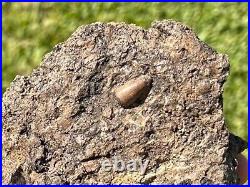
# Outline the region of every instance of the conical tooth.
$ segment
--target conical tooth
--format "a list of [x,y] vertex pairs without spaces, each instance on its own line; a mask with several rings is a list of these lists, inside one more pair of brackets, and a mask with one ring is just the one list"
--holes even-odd
[[130,106],[139,100],[145,100],[149,92],[152,85],[152,78],[148,77],[150,76],[143,75],[135,79],[130,80],[123,85],[122,85],[117,88],[116,88],[114,92],[117,99],[121,105],[126,107]]

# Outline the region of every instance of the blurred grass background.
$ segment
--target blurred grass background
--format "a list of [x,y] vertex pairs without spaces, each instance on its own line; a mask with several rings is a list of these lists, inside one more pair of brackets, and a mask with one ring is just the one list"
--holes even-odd
[[247,44],[248,30],[247,26],[248,22],[248,12],[247,3],[2,3],[3,17],[3,38],[2,49],[3,55],[2,74],[3,93],[16,75],[28,75],[33,69],[39,65],[44,54],[50,51],[54,45],[67,39],[70,35],[78,26],[98,21],[103,22],[115,21],[120,22],[134,23],[147,28],[153,20],[172,19],[180,21],[193,28],[200,38],[218,51],[229,55],[231,66],[231,72],[225,86],[224,99],[224,113],[231,132],[247,140],[247,93],[247,76],[248,72],[247,59],[248,42]]

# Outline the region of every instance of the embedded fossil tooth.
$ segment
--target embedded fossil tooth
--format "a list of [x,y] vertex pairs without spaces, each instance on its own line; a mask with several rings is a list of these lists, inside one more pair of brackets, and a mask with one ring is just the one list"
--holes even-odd
[[127,107],[132,105],[138,101],[144,101],[146,98],[151,88],[152,84],[152,78],[148,77],[150,76],[143,75],[135,79],[133,79],[129,81],[115,89],[114,93],[116,98],[122,106]]

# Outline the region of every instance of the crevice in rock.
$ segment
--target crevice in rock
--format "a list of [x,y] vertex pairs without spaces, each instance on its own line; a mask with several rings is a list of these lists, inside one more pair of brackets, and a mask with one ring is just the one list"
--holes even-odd
[[21,166],[19,167],[18,168],[14,173],[13,173],[11,177],[10,184],[26,184],[26,180],[23,174],[23,170]]

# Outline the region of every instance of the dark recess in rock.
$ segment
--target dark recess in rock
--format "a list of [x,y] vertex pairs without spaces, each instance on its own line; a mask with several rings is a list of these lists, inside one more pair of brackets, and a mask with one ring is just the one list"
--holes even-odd
[[[236,164],[235,159],[236,155],[246,148],[246,142],[229,133],[224,122],[222,100],[223,84],[228,76],[229,66],[227,55],[220,54],[199,40],[196,35],[190,28],[174,21],[162,21],[153,23],[151,28],[145,30],[140,27],[123,23],[96,23],[79,27],[66,41],[55,46],[53,50],[45,56],[40,66],[32,72],[31,76],[17,76],[4,94],[2,106],[3,138],[3,184],[83,184],[108,183],[138,183],[147,184],[152,183],[197,184],[216,184],[220,183],[231,184],[239,183],[239,179],[235,171]],[[152,78],[152,86],[145,100],[134,107],[123,108],[114,97],[113,91],[116,87],[142,75],[146,75]],[[126,161],[139,158],[150,161],[146,172],[143,176],[138,172],[104,172],[100,164],[105,160],[111,160],[118,157]]]

